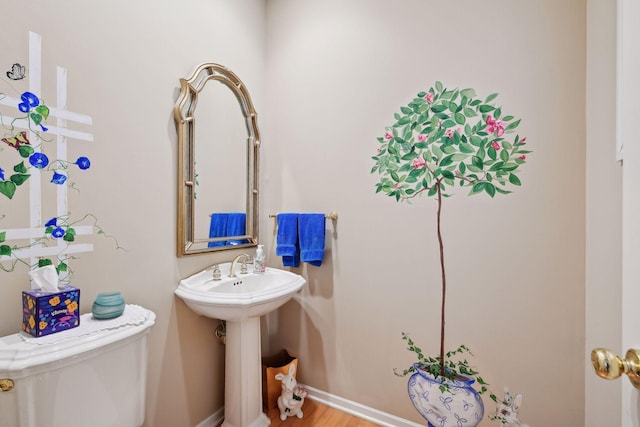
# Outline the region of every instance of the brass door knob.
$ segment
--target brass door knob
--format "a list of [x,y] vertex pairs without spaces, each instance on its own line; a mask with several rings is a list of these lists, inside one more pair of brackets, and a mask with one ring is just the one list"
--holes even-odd
[[3,392],[10,391],[13,389],[14,385],[14,381],[10,379],[0,379],[0,390]]
[[640,350],[633,349],[629,349],[626,354],[625,359],[621,359],[618,355],[610,350],[602,348],[596,348],[591,353],[591,359],[595,372],[599,377],[611,380],[618,378],[625,373],[635,388],[640,389]]

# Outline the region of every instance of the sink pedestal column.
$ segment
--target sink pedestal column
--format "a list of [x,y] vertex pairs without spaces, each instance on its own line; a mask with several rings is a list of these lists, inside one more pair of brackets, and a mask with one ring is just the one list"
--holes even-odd
[[225,373],[225,419],[221,427],[267,427],[270,423],[270,419],[262,412],[262,380],[260,322],[260,317],[253,317],[240,320],[226,322]]

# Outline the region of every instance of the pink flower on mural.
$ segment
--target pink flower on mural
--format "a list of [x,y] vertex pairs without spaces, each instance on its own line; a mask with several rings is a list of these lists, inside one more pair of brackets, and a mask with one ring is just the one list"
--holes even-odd
[[427,93],[424,97],[424,98],[428,103],[432,103],[434,99],[434,94],[432,93]]
[[501,147],[500,145],[497,141],[493,141],[491,144],[492,148],[493,148],[497,151],[498,149],[499,151]]
[[[454,132],[452,129],[447,129],[445,132],[445,137],[452,138],[453,138]],[[461,133],[461,129],[459,128],[458,128],[454,131],[457,132],[459,134]]]
[[418,169],[426,166],[426,163],[424,159],[420,157],[413,159],[412,165],[414,169]]
[[429,136],[428,134],[418,134],[417,139],[419,142],[423,142],[427,141],[427,140]]
[[492,115],[488,115],[486,119],[486,131],[492,134],[496,133],[496,136],[501,137],[504,133],[505,129],[503,121],[493,117]]
[[385,131],[384,138],[387,140],[389,140],[393,138],[393,134],[391,132],[387,131]]
[[524,155],[519,156],[518,158],[521,160],[526,160],[526,155],[522,154]]

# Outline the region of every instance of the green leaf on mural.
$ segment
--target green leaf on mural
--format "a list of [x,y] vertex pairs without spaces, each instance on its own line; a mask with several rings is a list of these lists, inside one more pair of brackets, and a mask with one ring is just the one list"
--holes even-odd
[[40,125],[43,119],[42,115],[34,112],[29,114],[29,116],[34,123],[36,125]]
[[48,118],[49,114],[50,111],[48,107],[44,105],[40,105],[35,108],[36,112],[40,114],[45,120]]
[[68,271],[68,266],[66,263],[62,262],[60,262],[56,268],[57,273],[59,274],[59,273]]
[[472,135],[470,138],[470,142],[471,144],[476,146],[480,146],[482,142],[482,138],[476,135]]
[[0,242],[4,242],[6,239],[6,231],[2,231],[4,232],[0,232]]
[[475,91],[473,88],[465,88],[467,89],[462,89],[460,92],[461,95],[468,98],[473,98],[476,96],[476,92]]
[[444,111],[448,108],[448,105],[440,104],[436,105],[431,106],[431,110],[435,113],[440,113]]
[[463,153],[469,154],[474,152],[475,151],[472,146],[466,143],[460,143],[459,146],[460,151]]
[[0,256],[10,256],[11,254],[11,247],[8,245],[0,245]]
[[455,113],[454,115],[454,119],[456,123],[460,125],[464,125],[466,120],[464,115],[460,113]]
[[488,95],[486,99],[485,98],[485,103],[491,102],[493,100],[498,96],[498,93],[493,93],[489,95]]
[[507,131],[515,129],[520,123],[521,119],[519,119],[509,124],[505,129]]
[[439,166],[443,167],[451,165],[453,162],[453,155],[449,155],[445,157],[444,157],[439,164]]
[[473,156],[472,159],[472,165],[480,169],[483,169],[484,164],[482,159],[481,158],[477,156]]
[[506,150],[502,150],[500,153],[500,159],[506,162],[509,160],[509,154]]
[[509,182],[515,185],[521,186],[521,182],[520,180],[515,174],[511,173],[509,176]]
[[18,186],[23,184],[30,176],[29,174],[23,174],[17,173],[19,174],[13,174],[10,178],[11,182],[16,183],[14,184]]
[[494,110],[496,108],[490,105],[482,105],[480,106],[479,107],[479,111],[482,113],[486,113]]
[[52,261],[50,259],[44,258],[42,258],[38,260],[38,267],[42,267],[50,265],[53,265]]
[[34,153],[34,149],[29,145],[21,145],[18,149],[19,155],[24,158],[28,158],[29,157]]
[[442,174],[446,179],[454,179],[454,173],[448,170],[444,170],[443,169]]
[[24,164],[24,162],[22,162],[14,166],[13,170],[18,173],[27,173],[27,169]]
[[473,117],[477,115],[477,113],[471,108],[466,108],[462,111],[464,111],[464,115],[468,117]]
[[12,199],[13,196],[16,190],[16,184],[11,181],[0,181],[0,193],[5,195],[7,198]]

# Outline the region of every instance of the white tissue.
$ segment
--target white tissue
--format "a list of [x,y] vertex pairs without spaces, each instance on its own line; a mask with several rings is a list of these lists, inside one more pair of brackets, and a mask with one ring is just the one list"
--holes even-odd
[[43,292],[59,292],[58,281],[58,275],[54,265],[49,265],[37,268],[28,272],[31,280],[31,288],[35,290],[40,290]]

